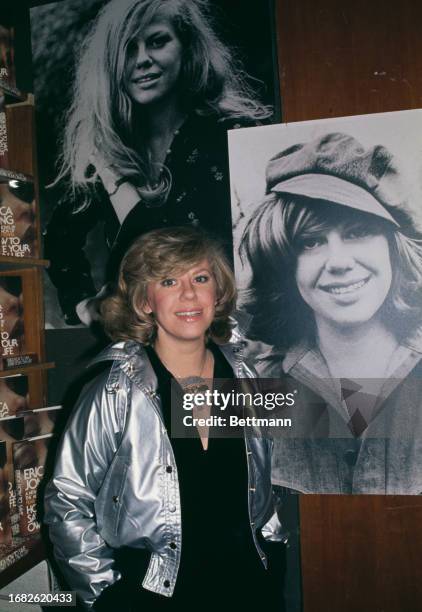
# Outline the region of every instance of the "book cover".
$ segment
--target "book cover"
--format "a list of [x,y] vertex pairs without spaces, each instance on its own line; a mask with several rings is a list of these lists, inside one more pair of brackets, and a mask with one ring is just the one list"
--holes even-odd
[[18,416],[24,412],[32,410],[37,410],[41,408],[45,405],[45,397],[46,393],[45,384],[45,377],[42,371],[36,371],[23,374],[5,375],[0,378],[0,420],[9,417]]
[[0,255],[14,258],[29,257],[38,257],[36,205],[34,183],[29,177],[17,178],[9,178],[0,174]]
[[19,517],[20,535],[25,536],[32,535],[39,532],[40,528],[40,524],[38,520],[37,499],[38,487],[44,475],[44,471],[50,436],[41,438],[16,442],[13,446],[13,459],[15,474],[15,484]]
[[23,417],[8,417],[10,418],[0,419],[0,442],[13,443],[24,438],[24,429],[25,425]]
[[9,482],[8,469],[9,465],[7,461],[7,453],[6,442],[2,441],[0,443],[0,545],[9,544],[12,540],[12,534],[11,517],[9,501]]
[[25,411],[30,410],[30,385],[28,376],[24,375],[17,375],[1,378],[0,379],[0,419],[2,419],[15,416]]
[[50,408],[43,408],[31,411],[30,413],[24,415],[24,438],[32,438],[52,434],[54,430],[57,419],[60,414],[61,406]]
[[9,163],[8,148],[8,142],[7,123],[5,103],[5,97],[3,89],[2,90],[0,86],[0,169],[4,168],[8,168]]
[[16,87],[15,63],[14,60],[14,29],[0,25],[0,81],[3,81],[12,87]]
[[1,340],[0,357],[3,363],[3,370],[7,363],[8,358],[20,356],[25,350],[25,335],[23,311],[22,278],[19,274],[11,276],[0,276],[0,336]]
[[[21,535],[15,483],[15,478],[13,458],[13,444],[17,441],[23,439],[24,429],[24,418],[15,419],[11,418],[5,420],[5,427],[1,427],[3,421],[0,422],[0,439],[4,438],[0,443],[5,445],[6,457],[6,464],[5,477],[7,477],[9,518],[11,535],[11,542],[15,543],[16,538],[20,538]],[[10,547],[0,546],[0,569],[1,567],[1,559],[10,553]]]
[[41,272],[37,267],[0,270],[0,370],[19,370],[23,367],[39,363],[43,358],[42,327],[42,304],[39,292],[39,285],[41,281]]

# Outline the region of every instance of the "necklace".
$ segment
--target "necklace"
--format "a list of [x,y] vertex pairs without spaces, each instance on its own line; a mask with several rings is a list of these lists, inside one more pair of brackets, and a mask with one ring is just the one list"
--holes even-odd
[[[205,380],[202,376],[208,359],[208,352],[206,349],[205,355],[201,369],[198,376],[181,377],[177,377],[179,383],[185,393],[189,393],[194,394],[199,393],[203,393],[209,390],[209,386],[206,384]],[[200,405],[200,409],[204,408]]]
[[184,393],[191,393],[195,394],[200,392],[202,393],[210,389],[206,383],[203,374],[209,359],[209,355],[211,355],[206,348],[201,367],[198,375],[188,376],[182,376],[179,374],[160,356],[160,358],[164,365],[174,376],[182,388]]

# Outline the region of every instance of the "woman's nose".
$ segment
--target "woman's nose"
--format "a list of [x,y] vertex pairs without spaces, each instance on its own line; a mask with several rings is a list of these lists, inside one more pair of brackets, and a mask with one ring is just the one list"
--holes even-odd
[[149,54],[147,46],[143,43],[138,43],[137,53],[136,60],[136,65],[138,68],[146,65],[150,65],[152,62],[152,60]]
[[340,236],[335,235],[328,238],[327,245],[327,257],[325,263],[325,268],[331,273],[342,273],[353,268],[355,263],[354,257],[350,247]]
[[187,281],[181,283],[181,298],[186,300],[190,300],[194,299],[196,295],[195,288],[191,282]]

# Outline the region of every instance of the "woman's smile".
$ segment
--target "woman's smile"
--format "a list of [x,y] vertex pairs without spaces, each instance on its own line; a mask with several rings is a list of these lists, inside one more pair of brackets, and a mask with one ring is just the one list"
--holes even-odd
[[186,323],[190,323],[198,321],[201,318],[203,310],[201,309],[197,310],[194,310],[177,312],[175,313],[177,317],[178,317]]
[[388,241],[385,235],[367,227],[350,228],[340,225],[317,236],[304,237],[301,242],[297,261],[296,276],[297,287],[306,304],[312,309],[317,323],[322,320],[332,325],[341,326],[359,325],[368,321],[378,312],[386,299],[390,289],[392,280],[392,273]]
[[131,83],[146,88],[155,84],[162,74],[159,72],[152,72],[147,74],[143,75],[136,76],[131,79]]
[[358,280],[351,280],[339,283],[340,282],[336,282],[325,284],[320,284],[319,287],[322,291],[325,291],[336,296],[348,295],[352,295],[356,293],[361,288],[366,286],[370,280],[371,275],[366,276],[368,277]]

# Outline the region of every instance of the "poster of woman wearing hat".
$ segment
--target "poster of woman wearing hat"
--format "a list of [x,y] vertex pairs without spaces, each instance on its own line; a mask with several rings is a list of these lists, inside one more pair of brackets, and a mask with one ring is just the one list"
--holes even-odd
[[262,377],[275,378],[286,376],[298,382],[297,412],[308,416],[308,429],[275,440],[273,483],[293,490],[312,493],[399,494],[421,494],[422,485],[422,111],[417,110],[256,128],[244,137],[244,130],[230,136],[230,156],[233,208],[243,211],[235,229],[237,278],[243,290],[241,319],[247,322],[249,338],[256,343]]

